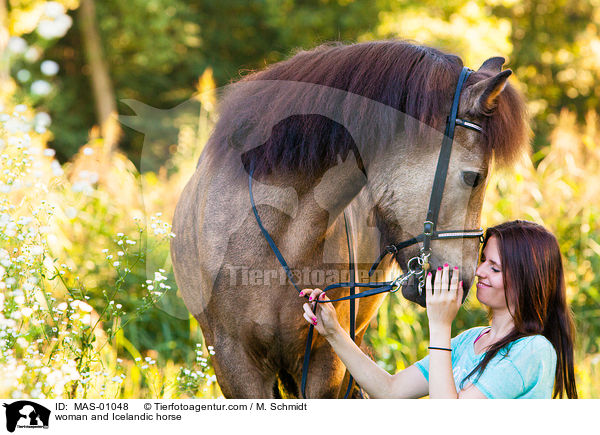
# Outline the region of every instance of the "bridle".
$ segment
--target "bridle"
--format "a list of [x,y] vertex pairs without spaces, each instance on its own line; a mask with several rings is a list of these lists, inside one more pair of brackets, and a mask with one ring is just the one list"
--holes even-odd
[[[369,271],[369,277],[375,271],[382,260],[389,254],[395,255],[401,250],[419,243],[423,244],[418,255],[410,259],[407,263],[407,271],[392,281],[362,283],[356,282],[352,240],[347,217],[344,210],[344,218],[346,234],[348,244],[349,260],[350,282],[332,284],[323,289],[323,293],[335,288],[346,287],[350,289],[350,295],[336,299],[324,301],[315,299],[314,303],[333,302],[350,300],[350,336],[354,341],[355,331],[355,299],[374,295],[386,292],[395,292],[408,282],[412,276],[420,282],[418,288],[420,296],[424,288],[427,273],[430,268],[431,248],[431,241],[462,238],[477,238],[481,241],[483,237],[483,229],[471,230],[449,230],[441,231],[437,230],[437,223],[451,155],[455,127],[458,125],[482,133],[481,126],[469,121],[457,118],[458,108],[461,93],[464,83],[472,71],[468,67],[463,67],[458,80],[450,113],[447,120],[446,127],[438,160],[426,218],[423,227],[423,232],[417,236],[399,243],[385,247]],[[252,165],[249,172],[249,194],[251,204],[258,226],[287,275],[290,281],[297,291],[301,292],[286,261],[268,232],[263,225],[254,201],[252,190],[254,167]],[[306,344],[302,374],[301,388],[302,396],[306,399],[305,390],[314,326],[310,324]],[[353,381],[351,375],[344,398],[348,397]],[[358,293],[354,292],[356,287],[364,287],[369,289]]]
[[469,230],[449,230],[441,231],[437,230],[437,223],[451,155],[455,126],[458,125],[482,133],[482,127],[470,121],[457,118],[458,108],[461,93],[464,83],[472,71],[466,67],[462,68],[456,88],[450,114],[448,118],[437,165],[426,218],[423,225],[423,232],[417,236],[394,245],[387,246],[369,270],[370,277],[383,258],[389,254],[394,255],[400,251],[422,241],[423,245],[418,256],[412,258],[408,261],[407,266],[410,275],[405,274],[397,278],[394,282],[407,282],[408,278],[413,275],[419,279],[419,292],[421,296],[425,283],[425,279],[430,266],[429,260],[431,256],[431,241],[443,239],[443,240],[461,238],[480,238],[480,243],[483,236],[483,229]]

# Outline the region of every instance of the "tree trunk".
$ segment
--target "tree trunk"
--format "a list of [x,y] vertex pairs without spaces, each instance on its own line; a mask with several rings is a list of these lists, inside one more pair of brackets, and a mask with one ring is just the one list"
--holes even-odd
[[100,134],[104,141],[104,148],[105,154],[110,154],[117,145],[121,133],[116,106],[116,99],[112,83],[110,78],[108,65],[104,57],[99,30],[97,26],[94,0],[81,0],[79,11],[80,26],[86,59],[90,68],[90,78],[93,91]]
[[7,46],[9,37],[8,24],[8,16],[6,0],[0,0],[0,94],[4,93],[4,88],[9,78],[9,68]]

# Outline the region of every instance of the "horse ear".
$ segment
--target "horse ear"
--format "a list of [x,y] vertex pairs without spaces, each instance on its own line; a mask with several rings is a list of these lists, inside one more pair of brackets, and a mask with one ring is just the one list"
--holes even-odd
[[481,66],[478,71],[488,71],[496,74],[502,71],[502,67],[506,61],[503,57],[493,57],[486,60]]
[[498,96],[503,90],[506,84],[508,77],[513,73],[509,68],[493,76],[472,85],[470,93],[471,102],[474,112],[489,116],[493,112],[496,106],[496,100]]

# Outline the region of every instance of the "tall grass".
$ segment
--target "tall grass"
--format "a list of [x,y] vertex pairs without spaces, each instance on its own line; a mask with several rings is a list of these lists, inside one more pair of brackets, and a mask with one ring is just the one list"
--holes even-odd
[[[597,115],[590,111],[584,126],[577,125],[574,114],[563,111],[548,145],[531,157],[526,156],[511,170],[494,172],[488,183],[482,221],[484,227],[515,219],[527,219],[544,225],[557,236],[563,256],[566,276],[568,300],[575,317],[577,327],[576,348],[576,378],[581,398],[600,398],[600,229],[598,225],[600,218],[600,140]],[[391,371],[406,367],[427,354],[427,322],[424,310],[393,297],[386,300],[366,338],[380,364]],[[470,327],[487,324],[486,314],[472,291],[466,304],[459,312],[453,326],[455,334]]]

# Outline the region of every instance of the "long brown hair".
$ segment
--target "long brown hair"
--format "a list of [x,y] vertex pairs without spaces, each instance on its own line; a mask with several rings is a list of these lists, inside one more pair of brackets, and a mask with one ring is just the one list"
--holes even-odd
[[573,353],[575,328],[572,315],[566,301],[566,289],[562,261],[558,243],[554,235],[540,225],[528,221],[516,220],[488,228],[485,235],[482,252],[491,236],[495,236],[498,241],[506,304],[510,307],[509,300],[514,306],[513,318],[514,329],[506,336],[491,346],[479,364],[462,382],[476,373],[481,374],[492,358],[502,350],[502,355],[509,354],[509,343],[524,337],[541,334],[551,342],[557,354],[557,361],[553,397],[562,397],[565,392],[568,398],[578,398],[574,374]]

